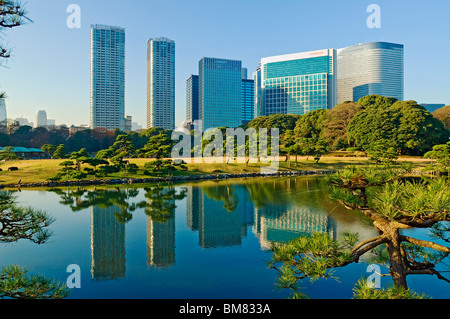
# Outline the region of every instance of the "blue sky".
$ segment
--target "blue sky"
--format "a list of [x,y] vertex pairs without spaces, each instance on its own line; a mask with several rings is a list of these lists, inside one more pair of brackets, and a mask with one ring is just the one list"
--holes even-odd
[[[33,122],[37,110],[45,109],[49,118],[56,119],[56,123],[71,125],[89,124],[90,25],[95,23],[121,26],[126,29],[126,115],[132,115],[134,120],[145,126],[146,110],[146,40],[151,37],[165,36],[174,40],[176,44],[176,125],[185,119],[185,83],[190,74],[198,74],[198,62],[203,56],[242,60],[250,76],[262,57],[329,48],[340,48],[366,42],[381,41],[405,44],[405,99],[411,99],[423,103],[439,103],[450,104],[450,40],[450,0],[413,1],[391,0],[345,0],[341,1],[331,0],[229,0],[225,1],[209,0],[69,0],[30,0],[26,3],[32,23],[4,32],[2,36],[7,45],[13,49],[13,57],[0,67],[0,90],[8,91],[7,109],[9,118],[24,117]],[[67,6],[73,3],[81,6],[81,29],[70,29],[66,26]],[[366,20],[370,14],[365,11],[371,3],[381,6],[381,29],[371,29],[367,27]]]

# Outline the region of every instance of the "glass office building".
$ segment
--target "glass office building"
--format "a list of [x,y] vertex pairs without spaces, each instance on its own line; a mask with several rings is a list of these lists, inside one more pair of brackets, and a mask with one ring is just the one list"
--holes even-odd
[[261,60],[260,75],[258,71],[253,75],[261,82],[260,88],[255,88],[256,95],[255,99],[256,109],[256,113],[260,116],[280,113],[302,115],[318,109],[331,109],[336,105],[337,97],[336,91],[337,87],[336,82],[336,50],[332,49],[298,53],[264,58]]
[[240,61],[205,57],[200,60],[199,65],[199,117],[202,121],[204,130],[220,127],[239,127],[242,123],[242,62]]
[[254,118],[256,118],[264,114],[264,110],[261,108],[263,107],[262,100],[261,76],[261,68],[259,65],[256,70],[253,74],[254,86]]
[[175,129],[175,41],[160,36],[159,38],[149,39],[147,43],[147,128],[157,127],[171,130]]
[[186,82],[186,122],[192,124],[199,119],[199,75],[191,75]]
[[242,124],[248,124],[254,117],[254,80],[248,79],[242,79]]
[[100,25],[91,25],[91,66],[90,103],[91,107],[90,112],[90,125],[92,129],[99,127],[110,129],[124,129],[125,119],[125,30],[119,27]]
[[389,97],[393,97],[399,100],[404,100],[404,46],[400,44],[381,42],[375,42],[373,43],[362,44],[337,50],[338,70],[338,103],[342,103],[346,101],[352,101],[356,102],[362,97],[369,95],[379,95]]

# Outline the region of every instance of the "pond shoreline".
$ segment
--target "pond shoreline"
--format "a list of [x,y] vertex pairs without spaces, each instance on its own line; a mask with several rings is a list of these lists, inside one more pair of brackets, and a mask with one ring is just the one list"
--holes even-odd
[[132,184],[167,182],[203,181],[204,180],[219,180],[243,178],[270,177],[293,176],[304,176],[333,174],[337,170],[301,170],[297,171],[282,171],[270,172],[248,173],[234,173],[218,174],[196,175],[177,176],[165,177],[135,178],[100,179],[92,180],[52,181],[22,184],[10,184],[0,185],[0,189],[21,188],[49,188],[73,186],[119,185]]

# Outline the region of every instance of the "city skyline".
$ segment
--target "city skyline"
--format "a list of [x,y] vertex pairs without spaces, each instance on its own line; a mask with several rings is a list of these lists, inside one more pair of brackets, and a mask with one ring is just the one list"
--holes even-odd
[[[440,70],[448,68],[449,62],[442,53],[450,49],[450,44],[443,41],[438,41],[447,22],[444,13],[450,4],[435,1],[437,5],[425,5],[418,1],[408,2],[408,6],[386,1],[377,2],[382,10],[382,24],[380,29],[371,29],[365,24],[369,14],[366,9],[370,3],[334,3],[326,0],[316,4],[284,1],[276,6],[268,2],[248,2],[235,12],[231,9],[233,2],[226,6],[211,4],[209,10],[220,8],[235,19],[242,21],[241,26],[235,26],[224,16],[203,16],[202,0],[187,4],[179,1],[156,2],[149,4],[136,3],[142,13],[138,12],[138,18],[123,16],[118,3],[108,2],[109,7],[105,9],[105,1],[99,1],[94,4],[84,1],[78,1],[81,11],[82,23],[80,29],[69,29],[66,25],[68,2],[45,6],[45,0],[43,4],[27,3],[28,14],[34,22],[4,33],[13,50],[13,57],[0,68],[0,89],[7,92],[8,117],[13,118],[23,117],[32,119],[37,109],[45,109],[57,120],[57,124],[80,125],[89,123],[89,57],[85,50],[89,45],[89,25],[97,23],[120,26],[127,29],[126,92],[126,115],[130,115],[142,125],[146,116],[145,41],[151,37],[167,36],[177,42],[176,99],[176,113],[175,126],[179,126],[186,114],[185,80],[196,71],[196,63],[202,56],[210,56],[241,60],[252,75],[262,57],[315,50],[325,47],[342,48],[357,44],[383,41],[405,44],[405,100],[415,100],[420,103],[437,104],[449,104],[448,80]],[[273,16],[271,27],[263,32],[252,30],[258,14],[270,12]],[[164,11],[173,7],[173,13],[177,18],[177,24],[165,19]],[[328,26],[312,24],[319,15],[330,22]],[[30,49],[45,42],[47,49],[29,54]],[[196,18],[200,19],[188,30],[181,28],[185,23]],[[151,10],[151,19],[138,20]],[[294,9],[289,12],[280,8],[287,4]],[[304,12],[301,19],[293,12]],[[286,29],[286,24],[294,27]],[[51,37],[55,41],[45,41]],[[36,35],[46,34],[44,38]]]

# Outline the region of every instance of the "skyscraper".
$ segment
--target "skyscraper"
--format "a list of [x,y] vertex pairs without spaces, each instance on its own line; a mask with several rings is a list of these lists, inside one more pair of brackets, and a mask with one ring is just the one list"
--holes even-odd
[[[260,87],[254,89],[257,95],[256,102],[261,104],[256,111],[260,115],[269,115],[278,113],[302,115],[318,109],[332,109],[336,104],[337,98],[336,69],[336,50],[332,49],[321,50],[269,57],[261,59],[260,82]],[[258,70],[254,75],[256,77],[260,76]]]
[[109,129],[114,129],[118,128],[124,131],[125,117],[125,30],[119,27],[100,25],[91,25],[91,112],[90,125],[92,129],[99,127],[103,127]]
[[239,127],[242,123],[242,61],[203,57],[199,63],[199,118],[202,122],[204,131],[210,128],[225,127]]
[[0,98],[0,122],[3,122],[7,120],[7,115],[5,99],[4,98]]
[[150,38],[147,43],[147,128],[155,127],[167,129],[171,130],[175,129],[175,42],[165,37]]
[[346,101],[352,101],[356,102],[362,97],[369,95],[379,95],[389,97],[393,97],[399,100],[403,100],[404,96],[404,46],[400,44],[381,42],[375,42],[373,43],[361,44],[337,50],[338,68],[338,103],[342,103]]
[[254,101],[254,80],[248,79],[242,79],[242,124],[248,124],[254,117],[254,106],[255,108]]
[[264,114],[262,99],[261,76],[261,66],[258,66],[256,70],[253,74],[254,86],[254,116],[255,118],[260,116]]
[[47,115],[45,110],[39,110],[36,115],[35,123],[35,127],[42,127],[47,126]]
[[186,122],[192,124],[199,119],[199,75],[191,75],[188,79],[186,83]]

